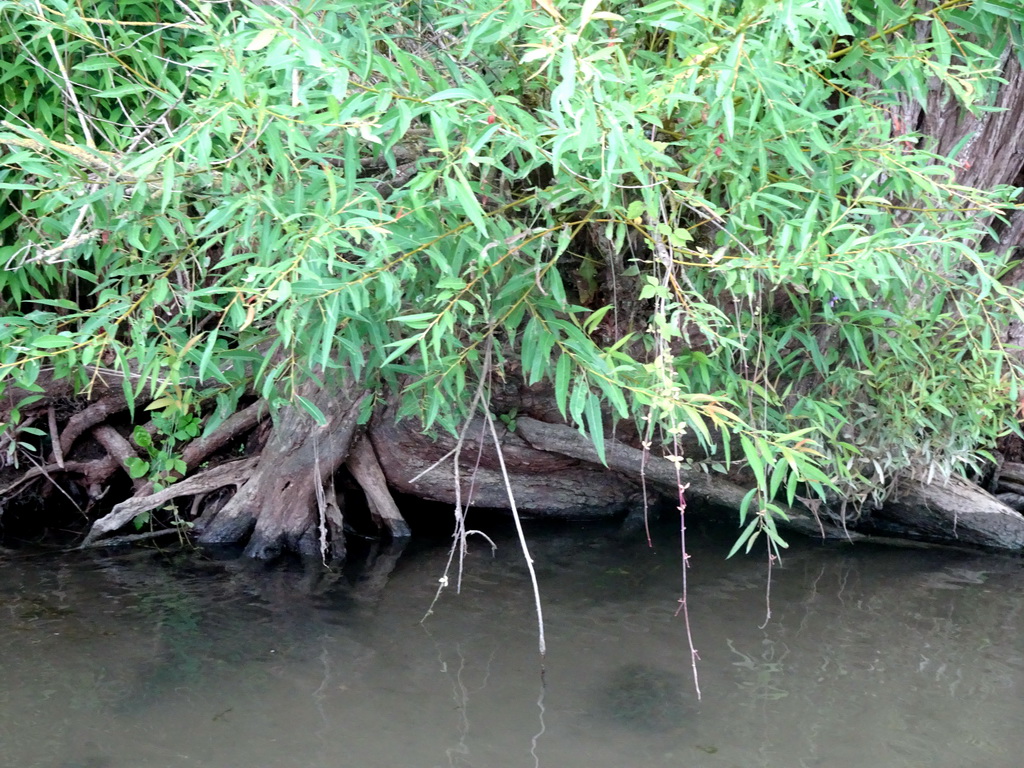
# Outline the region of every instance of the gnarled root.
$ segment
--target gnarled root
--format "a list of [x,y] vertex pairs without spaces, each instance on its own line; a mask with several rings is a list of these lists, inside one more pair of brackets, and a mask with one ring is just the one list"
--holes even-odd
[[238,486],[244,483],[256,465],[257,458],[249,458],[238,461],[229,462],[207,470],[158,492],[143,496],[132,497],[118,504],[105,516],[94,522],[81,547],[93,546],[103,536],[118,529],[142,513],[159,507],[178,497],[204,495],[226,486],[233,485]]
[[410,528],[399,511],[388,488],[385,477],[370,440],[364,436],[356,440],[346,462],[346,466],[365,493],[371,514],[378,523],[386,526],[393,539],[402,539],[411,536]]
[[312,557],[321,555],[320,529],[317,505],[318,490],[346,458],[355,435],[361,398],[346,392],[330,392],[307,385],[301,393],[318,407],[327,419],[325,426],[317,426],[305,411],[295,406],[282,409],[252,474],[231,500],[214,515],[197,526],[200,543],[210,545],[236,543],[249,537],[245,555],[259,559],[273,559],[287,550]]

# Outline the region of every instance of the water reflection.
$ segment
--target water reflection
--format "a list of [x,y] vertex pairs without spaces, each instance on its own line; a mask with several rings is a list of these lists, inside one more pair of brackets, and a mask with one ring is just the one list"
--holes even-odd
[[333,572],[268,569],[245,563],[163,559],[147,553],[78,559],[8,553],[0,558],[0,742],[6,764],[27,767],[232,766],[544,768],[699,766],[1017,766],[1024,719],[1024,602],[1019,559],[927,550],[825,547],[798,542],[772,578],[772,620],[761,630],[766,607],[765,566],[759,559],[723,561],[729,541],[711,535],[693,549],[690,602],[704,698],[695,698],[684,628],[675,614],[679,580],[678,555],[670,527],[658,532],[654,551],[637,537],[592,528],[568,533],[534,532],[532,543],[544,597],[549,651],[543,688],[529,580],[511,536],[501,540],[496,557],[486,545],[470,551],[460,596],[446,591],[425,624],[419,622],[435,593],[446,555],[444,548],[372,551],[367,568]]

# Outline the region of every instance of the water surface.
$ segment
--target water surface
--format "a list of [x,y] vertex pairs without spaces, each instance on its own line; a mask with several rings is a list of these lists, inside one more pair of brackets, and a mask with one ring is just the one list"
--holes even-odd
[[952,551],[828,546],[796,541],[770,579],[770,619],[765,625],[767,584],[764,558],[723,560],[730,542],[721,536],[692,537],[689,602],[702,698],[696,698],[684,622],[676,614],[680,592],[679,550],[671,526],[658,528],[652,550],[640,535],[602,527],[535,530],[529,534],[542,590],[548,653],[542,686],[532,589],[514,538],[498,534],[496,555],[479,539],[470,549],[459,596],[449,587],[424,623],[448,554],[443,545],[377,557],[365,568],[326,573],[140,552],[95,556],[0,553],[0,750],[4,764],[24,768],[134,768],[184,766],[266,768],[497,768],[784,767],[1019,766],[1024,745],[1024,568],[1020,559]]

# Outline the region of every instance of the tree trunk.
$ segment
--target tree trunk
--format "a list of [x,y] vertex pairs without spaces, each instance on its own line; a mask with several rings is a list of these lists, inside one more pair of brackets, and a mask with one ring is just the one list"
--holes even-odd
[[[1024,186],[1024,70],[1013,46],[1006,46],[1001,76],[1006,82],[1000,87],[993,109],[970,115],[945,89],[931,93],[925,110],[908,97],[897,115],[910,129],[919,131],[931,141],[930,149],[940,156],[949,156],[958,145],[962,145],[955,158],[958,162],[957,183],[983,189],[991,189],[999,185]],[[1024,244],[1024,207],[1006,212],[1006,221],[992,221],[993,237],[981,244],[984,249],[1003,254]],[[1018,318],[1012,318],[1008,324],[1005,340],[1019,360],[1024,360],[1024,326]],[[1018,266],[1004,276],[1003,283],[1017,287],[1024,287],[1024,267]]]
[[251,477],[227,504],[197,526],[200,543],[206,545],[231,544],[248,539],[245,555],[262,560],[272,559],[287,551],[310,557],[343,555],[343,543],[337,530],[333,543],[326,540],[325,506],[321,505],[324,485],[346,459],[356,432],[358,415],[364,394],[345,390],[320,389],[311,384],[305,386],[301,393],[317,406],[327,419],[326,425],[317,426],[311,416],[298,406],[288,406],[281,411]]

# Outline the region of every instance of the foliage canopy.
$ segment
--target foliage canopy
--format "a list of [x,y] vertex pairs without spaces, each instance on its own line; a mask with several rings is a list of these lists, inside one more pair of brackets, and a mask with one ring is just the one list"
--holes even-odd
[[[0,0],[1,102],[7,105],[0,141],[11,149],[0,162],[0,384],[32,390],[44,369],[86,390],[102,366],[122,371],[126,395],[182,417],[203,413],[207,430],[231,414],[245,392],[318,410],[294,391],[299,383],[341,366],[374,391],[404,390],[403,412],[453,430],[471,400],[489,346],[504,370],[518,369],[529,384],[549,380],[559,408],[603,449],[607,415],[637,420],[648,440],[677,455],[683,430],[701,438],[712,464],[743,460],[758,482],[753,511],[773,511],[772,498],[835,492],[855,500],[883,491],[896,473],[946,474],[975,464],[1013,420],[1020,370],[1000,341],[1006,321],[1022,314],[1019,292],[999,283],[1008,259],[978,249],[1018,191],[971,189],[956,183],[957,153],[941,158],[893,117],[893,105],[942,89],[974,111],[991,104],[1003,53],[1020,44],[1021,15],[1011,4],[848,0],[592,0],[537,4],[526,0],[428,0],[387,3],[329,0],[274,4],[116,0],[31,2]],[[743,542],[764,528],[777,541],[771,514],[752,514]]]

